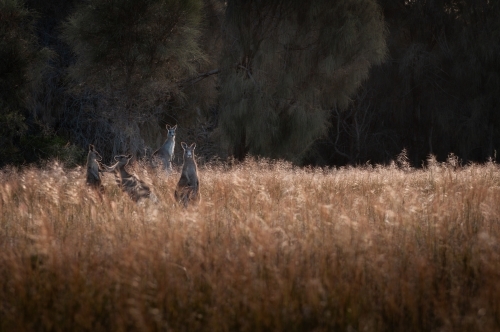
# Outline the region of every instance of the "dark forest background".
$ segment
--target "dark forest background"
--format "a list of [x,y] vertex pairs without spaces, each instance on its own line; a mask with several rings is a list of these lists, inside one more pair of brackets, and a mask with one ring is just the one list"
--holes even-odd
[[133,153],[137,158],[146,157],[161,145],[166,135],[165,124],[178,124],[178,141],[197,142],[199,158],[204,159],[233,157],[241,161],[248,155],[286,159],[300,165],[339,165],[390,162],[404,149],[411,164],[418,167],[431,155],[443,161],[452,153],[464,162],[482,162],[495,157],[500,144],[500,19],[500,3],[495,0],[287,0],[25,0],[0,0],[0,165],[24,164],[57,158],[69,165],[82,164],[89,143],[94,144],[106,160],[119,153]]

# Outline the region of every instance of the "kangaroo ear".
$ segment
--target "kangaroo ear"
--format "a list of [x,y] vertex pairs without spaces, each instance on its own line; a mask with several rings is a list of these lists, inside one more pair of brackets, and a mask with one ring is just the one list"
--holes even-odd
[[166,124],[166,129],[169,130],[171,128],[169,124]]
[[187,149],[188,146],[187,145],[185,142],[181,142],[181,145],[184,150]]
[[94,146],[91,144],[89,144],[89,151],[94,151]]
[[126,157],[128,157],[126,158],[130,160],[132,157],[131,153],[130,155],[129,153]]
[[192,143],[190,147],[193,151],[196,147],[196,143]]
[[119,156],[114,156],[115,161],[119,161]]
[[177,126],[177,124],[172,127],[171,128],[171,129],[176,130]]

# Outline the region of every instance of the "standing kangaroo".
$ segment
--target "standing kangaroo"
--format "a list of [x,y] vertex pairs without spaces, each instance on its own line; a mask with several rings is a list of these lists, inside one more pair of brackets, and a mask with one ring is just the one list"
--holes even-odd
[[89,150],[87,158],[87,167],[86,182],[89,186],[98,190],[102,193],[104,190],[102,183],[100,172],[104,172],[100,162],[102,158],[98,152],[96,151],[94,146],[91,143],[89,146]]
[[132,199],[136,202],[142,198],[147,198],[151,196],[151,191],[149,187],[141,180],[134,175],[129,173],[125,169],[125,167],[129,162],[133,155],[118,155],[113,158],[118,162],[112,166],[105,166],[105,171],[114,173],[117,184],[121,187],[123,191],[127,192]]
[[194,152],[197,143],[190,144],[192,145],[188,147],[186,143],[182,142],[181,145],[184,151],[183,156],[183,165],[180,179],[179,179],[175,193],[175,199],[186,207],[190,201],[197,203],[199,202],[201,198],[199,190],[199,181],[197,169],[197,165],[195,161]]
[[166,170],[168,174],[172,172],[172,161],[174,156],[175,140],[175,133],[177,125],[170,127],[167,123],[166,128],[168,132],[167,138],[162,146],[157,150],[153,154],[153,156],[158,155],[162,161],[164,170]]

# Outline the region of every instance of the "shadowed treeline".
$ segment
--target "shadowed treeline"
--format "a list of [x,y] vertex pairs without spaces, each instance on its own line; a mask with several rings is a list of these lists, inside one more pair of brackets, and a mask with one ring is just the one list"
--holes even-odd
[[[388,1],[384,0],[244,1],[197,0],[77,1],[8,0],[0,2],[0,136],[0,165],[31,163],[56,158],[70,165],[82,165],[88,144],[97,146],[106,161],[118,154],[131,154],[135,157],[149,156],[169,137],[165,125],[178,125],[177,136],[185,141],[198,143],[198,157],[209,160],[213,157],[244,159],[247,155],[285,159],[299,165],[346,165],[387,163],[405,148],[413,167],[420,167],[430,153],[443,162],[451,152],[465,162],[483,162],[495,157],[500,141],[498,112],[500,79],[499,61],[500,2],[486,0]],[[180,150],[171,158],[179,163],[183,157]]]

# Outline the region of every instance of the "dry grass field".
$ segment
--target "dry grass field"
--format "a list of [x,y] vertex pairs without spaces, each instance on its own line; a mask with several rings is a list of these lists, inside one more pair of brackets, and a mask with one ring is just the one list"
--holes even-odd
[[494,163],[457,167],[452,163],[432,163],[424,169],[397,167],[360,167],[333,169],[298,169],[286,163],[251,160],[235,166],[208,164],[199,168],[202,200],[198,206],[184,209],[174,202],[173,194],[179,173],[166,177],[153,169],[135,167],[136,174],[150,184],[159,201],[136,204],[117,187],[111,174],[104,174],[105,193],[102,197],[85,186],[85,168],[65,169],[55,163],[44,168],[6,169],[0,170],[0,331],[392,331],[500,331],[500,167]]

